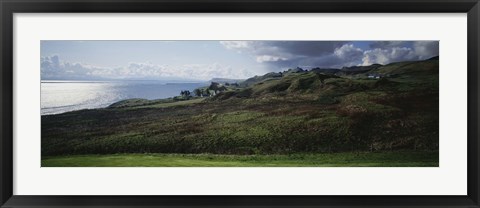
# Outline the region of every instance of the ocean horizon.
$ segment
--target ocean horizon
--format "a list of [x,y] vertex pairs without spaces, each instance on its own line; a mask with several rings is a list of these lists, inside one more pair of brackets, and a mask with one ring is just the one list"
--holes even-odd
[[85,109],[105,108],[114,103],[122,100],[135,98],[152,100],[157,99],[162,99],[172,97],[179,95],[182,90],[193,90],[199,87],[206,86],[208,82],[194,82],[186,81],[182,83],[176,80],[172,81],[140,80],[115,80],[111,81],[99,80],[41,80],[41,115],[47,115],[56,114]]

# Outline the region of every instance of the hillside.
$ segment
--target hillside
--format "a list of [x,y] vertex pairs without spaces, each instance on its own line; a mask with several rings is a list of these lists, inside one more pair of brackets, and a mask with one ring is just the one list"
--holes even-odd
[[42,156],[82,154],[147,153],[192,153],[233,154],[238,155],[267,154],[318,153],[370,151],[438,151],[439,139],[439,63],[438,58],[412,62],[401,62],[384,65],[377,65],[336,69],[324,69],[316,68],[309,71],[296,69],[249,78],[211,97],[192,97],[185,100],[172,99],[156,100],[145,100],[139,99],[122,101],[104,109],[83,110],[56,115],[42,116]]

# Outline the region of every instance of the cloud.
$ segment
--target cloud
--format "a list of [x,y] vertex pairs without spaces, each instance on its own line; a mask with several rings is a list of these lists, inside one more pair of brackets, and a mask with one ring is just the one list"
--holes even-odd
[[[299,66],[307,69],[316,67],[329,68],[340,68],[346,66],[350,66],[378,64],[387,64],[392,62],[422,60],[439,55],[439,41],[383,41],[371,42],[367,45],[363,44],[363,47],[359,47],[359,42],[352,41],[348,42],[344,41],[221,41],[220,43],[227,49],[237,51],[251,58],[263,66],[268,66],[270,71],[279,71]],[[162,65],[145,62],[130,63],[124,66],[118,66],[104,67],[82,63],[64,62],[57,55],[53,56],[41,57],[41,73],[42,79],[70,79],[74,80],[97,79],[154,79],[207,80],[213,78],[245,78],[264,73],[250,68],[239,68],[217,63],[205,64]]]
[[364,53],[362,49],[356,47],[352,44],[348,44],[348,43],[334,49],[331,53],[319,56],[305,57],[301,57],[303,58],[297,60],[297,66],[308,68],[320,67],[325,68],[340,68],[345,66],[349,66],[360,65]]
[[286,61],[289,59],[287,58],[275,56],[266,55],[256,56],[256,61],[260,63],[265,62],[273,62],[282,61]]
[[244,49],[249,48],[253,41],[220,41],[220,43],[226,47],[226,48],[231,49]]
[[370,42],[369,47],[372,49],[378,49],[376,48],[385,49],[389,49],[391,48],[404,46],[406,42],[404,41],[375,41],[371,43]]
[[396,48],[385,49],[377,48],[372,50],[368,50],[364,52],[364,55],[362,59],[363,60],[363,64],[361,65],[382,64],[388,64],[388,63],[400,61],[405,60],[411,60],[415,59],[414,51],[410,48],[402,47],[394,47]]
[[84,64],[76,63],[67,63],[61,62],[58,56],[54,55],[49,57],[41,57],[41,73],[42,79],[81,79],[84,77],[94,74],[98,74],[101,72],[106,73],[114,69],[93,66]]
[[363,62],[362,65],[369,65],[377,63],[380,64],[386,64],[394,62],[405,61],[411,61],[422,60],[430,58],[439,55],[439,45],[438,41],[415,41],[413,42],[399,42],[383,44],[382,47],[364,51],[364,57],[362,58]]
[[334,54],[338,59],[337,63],[344,63],[344,66],[348,66],[360,64],[358,62],[363,56],[364,55],[363,50],[354,46],[353,44],[346,44],[338,48],[335,49]]
[[363,49],[355,46],[356,42],[352,41],[219,41],[223,46],[228,49],[251,55],[257,62],[269,65],[272,69],[277,71],[298,66],[312,67],[325,67],[340,68],[344,66],[379,64],[385,64],[400,61],[423,60],[438,55],[438,41],[380,41],[370,42],[367,48]]
[[439,54],[439,42],[437,41],[416,41],[418,42],[414,42],[413,46],[415,53],[418,57],[420,59],[425,59],[440,55]]
[[217,63],[207,64],[186,64],[179,66],[160,65],[149,63],[130,63],[126,66],[116,67],[102,67],[80,63],[62,62],[59,57],[55,55],[56,56],[45,57],[41,57],[41,75],[43,80],[68,79],[74,80],[97,79],[154,79],[165,80],[169,79],[194,80],[208,80],[212,78],[247,78],[256,74],[246,69],[237,69],[230,66],[225,66]]
[[340,47],[347,42],[341,41],[219,41],[225,48],[238,51],[238,52],[250,54],[258,63],[266,63],[277,68],[285,68],[297,66],[317,64],[317,58],[322,59],[322,57],[333,53],[336,48]]

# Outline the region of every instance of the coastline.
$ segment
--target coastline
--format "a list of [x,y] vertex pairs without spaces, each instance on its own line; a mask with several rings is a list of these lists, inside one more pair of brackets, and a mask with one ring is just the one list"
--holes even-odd
[[179,95],[182,90],[191,90],[208,85],[204,82],[179,82],[169,81],[143,80],[139,81],[135,80],[97,81],[67,80],[69,81],[59,80],[42,80],[41,87],[40,111],[41,116],[48,115],[53,115],[82,110],[87,110],[106,108],[116,103],[131,99],[143,99],[153,101],[172,98]]

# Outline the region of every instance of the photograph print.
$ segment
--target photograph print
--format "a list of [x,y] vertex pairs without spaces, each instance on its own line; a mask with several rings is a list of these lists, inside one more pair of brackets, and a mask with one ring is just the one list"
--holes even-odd
[[236,40],[200,41],[127,40],[123,41],[93,40],[43,40],[41,44],[40,68],[41,72],[41,167],[439,167],[439,41],[418,41],[300,41]]

